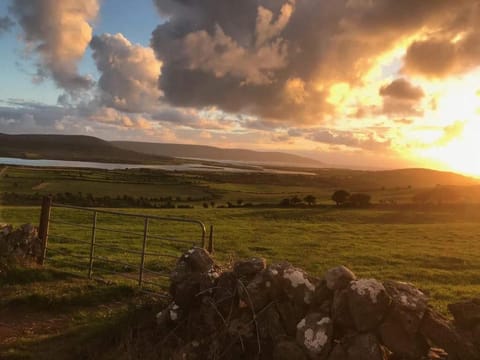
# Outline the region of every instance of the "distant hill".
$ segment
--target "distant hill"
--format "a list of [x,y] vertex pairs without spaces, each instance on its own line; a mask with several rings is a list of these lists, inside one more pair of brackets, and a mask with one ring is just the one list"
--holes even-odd
[[31,134],[14,135],[0,134],[0,157],[9,157],[35,159],[69,160],[76,161],[105,162],[120,163],[151,164],[164,163],[172,159],[164,157],[139,153],[132,151],[119,148],[108,142],[95,137],[75,135],[29,135]]
[[342,187],[353,190],[359,190],[390,189],[398,187],[427,188],[433,187],[438,185],[443,186],[461,186],[478,185],[480,181],[476,179],[456,173],[422,168],[398,169],[394,170],[372,171],[341,169],[329,169],[325,168],[316,171],[319,177],[334,184],[338,187]]
[[115,141],[111,143],[120,148],[130,150],[147,154],[180,158],[186,158],[205,159],[219,161],[229,161],[250,162],[274,164],[289,166],[303,166],[320,167],[324,165],[321,162],[308,158],[291,154],[279,152],[265,152],[240,149],[231,149],[200,145],[175,144],[163,143],[155,143],[120,141]]

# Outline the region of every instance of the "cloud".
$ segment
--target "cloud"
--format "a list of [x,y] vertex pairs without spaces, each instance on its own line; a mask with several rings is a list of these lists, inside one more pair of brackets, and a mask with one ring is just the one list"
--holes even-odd
[[451,12],[448,17],[444,18],[444,22],[442,26],[437,29],[429,33],[423,38],[412,43],[407,50],[405,58],[404,72],[408,74],[421,75],[430,78],[440,78],[455,74],[464,73],[480,65],[480,29],[477,27],[480,20],[480,5],[478,1],[470,0],[463,0],[458,2],[456,8],[452,7]]
[[30,102],[21,100],[11,99],[12,100],[2,101],[5,105],[0,107],[0,119],[16,122],[20,122],[27,119],[32,121],[39,126],[46,127],[52,126],[53,123],[61,119],[66,115],[67,111],[62,106],[47,105],[35,102]]
[[7,16],[3,16],[5,17],[0,17],[0,35],[11,30],[11,28],[16,24]]
[[425,95],[421,87],[415,86],[405,79],[401,78],[393,81],[389,84],[381,87],[379,92],[381,96],[387,96],[393,98],[415,101],[422,99]]
[[383,54],[415,38],[419,41],[421,35],[428,40],[428,31],[451,26],[449,31],[457,35],[466,27],[454,26],[454,20],[475,6],[475,0],[356,0],[334,1],[305,0],[299,1],[248,0],[232,2],[221,0],[189,1],[174,0],[155,0],[158,9],[167,20],[153,32],[151,43],[157,56],[163,63],[162,74],[159,83],[167,101],[174,105],[199,108],[214,106],[228,112],[239,112],[268,119],[274,119],[289,123],[315,124],[336,113],[333,105],[327,103],[328,89],[336,83],[346,83],[354,87],[362,84],[367,73],[381,62]]
[[391,140],[379,134],[385,129],[377,129],[377,131],[373,131],[368,129],[364,130],[348,131],[344,130],[320,128],[312,128],[298,129],[292,128],[287,131],[289,137],[306,139],[318,143],[325,144],[338,149],[339,146],[355,149],[360,149],[370,151],[385,151],[389,150],[392,144]]
[[23,38],[27,52],[38,54],[37,79],[43,79],[51,76],[58,86],[68,91],[76,91],[88,88],[93,84],[91,78],[79,74],[77,68],[79,62],[83,56],[92,37],[92,28],[90,24],[96,17],[99,11],[99,0],[64,0],[60,1],[54,0],[13,0],[11,11],[23,30]]
[[401,119],[397,119],[393,120],[394,122],[395,123],[401,125],[410,125],[414,124],[414,120],[410,119],[402,118]]
[[[282,69],[286,64],[286,46],[282,40],[278,39],[270,44],[257,47],[252,50],[242,47],[230,37],[226,35],[222,29],[217,25],[212,36],[205,31],[201,31],[188,34],[184,40],[184,52],[188,60],[188,69],[193,70],[199,70],[211,73],[216,77],[221,78],[228,75],[241,81],[241,85],[245,84],[260,85],[272,83],[273,73],[277,70]],[[263,42],[267,40],[262,38]]]
[[463,134],[465,127],[465,122],[457,121],[447,126],[442,129],[442,135],[435,143],[435,145],[440,146],[444,146],[446,145]]
[[380,88],[379,93],[383,98],[383,106],[379,114],[407,117],[412,116],[421,116],[423,112],[420,107],[420,100],[424,99],[425,94],[421,87],[415,86],[405,79],[401,78],[395,80],[390,83],[385,85]]
[[121,128],[135,128],[137,129],[148,130],[153,128],[153,122],[150,120],[139,114],[127,114],[112,108],[107,107],[103,107],[98,109],[92,114],[88,118],[89,120],[101,123],[113,125],[117,126]]
[[414,42],[408,49],[405,59],[405,69],[407,73],[414,74],[421,74],[430,77],[442,77],[451,73],[455,69],[456,55],[455,45],[447,41],[431,39],[432,40],[420,41]]
[[100,101],[103,105],[127,112],[151,112],[158,108],[162,94],[157,85],[161,70],[161,63],[156,58],[151,48],[133,44],[121,34],[104,34],[99,36],[94,36],[90,45],[93,51],[93,58],[101,75],[97,83],[100,94]]

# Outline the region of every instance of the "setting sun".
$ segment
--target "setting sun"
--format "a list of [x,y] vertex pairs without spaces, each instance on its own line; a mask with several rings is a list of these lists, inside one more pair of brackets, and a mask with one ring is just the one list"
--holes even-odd
[[456,138],[452,140],[445,146],[433,147],[429,149],[425,150],[425,155],[444,164],[444,166],[450,170],[463,173],[469,175],[480,176],[480,161],[477,154],[480,154],[480,143],[477,135],[480,134],[480,119],[476,118],[466,123],[460,135]]
[[414,155],[424,159],[427,166],[434,164],[445,169],[469,175],[480,176],[480,162],[476,154],[480,154],[480,143],[478,139],[480,132],[480,99],[477,87],[476,80],[480,74],[477,71],[461,78],[442,82],[426,82],[421,86],[432,94],[431,107],[430,111],[426,111],[423,120],[424,126],[419,137],[423,142],[423,146],[418,149]]

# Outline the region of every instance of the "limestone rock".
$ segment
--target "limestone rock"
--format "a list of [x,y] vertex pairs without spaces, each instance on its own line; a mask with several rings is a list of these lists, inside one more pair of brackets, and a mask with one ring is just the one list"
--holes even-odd
[[469,330],[480,324],[480,298],[476,298],[468,301],[458,302],[453,304],[449,304],[448,308],[454,317],[456,325],[461,328]]
[[157,325],[164,327],[176,322],[181,318],[182,312],[181,308],[174,302],[172,302],[162,311],[158,313],[157,312],[156,319]]
[[428,354],[426,357],[426,359],[431,360],[448,360],[448,355],[443,349],[437,348],[430,348]]
[[345,288],[349,285],[351,281],[356,280],[355,274],[349,269],[344,266],[340,266],[328,270],[324,275],[328,289],[333,290],[340,290]]
[[365,334],[359,334],[348,340],[348,345],[347,350],[348,360],[384,360],[388,359],[386,351],[382,347],[375,336],[369,332]]
[[219,310],[225,317],[230,312],[232,308],[238,307],[237,282],[238,280],[236,276],[233,272],[224,272],[219,276],[214,293],[214,300]]
[[275,307],[281,319],[281,321],[288,336],[296,336],[297,326],[298,322],[305,317],[306,313],[305,307],[293,302],[288,300],[280,301],[275,303]]
[[378,332],[382,342],[397,358],[407,360],[416,360],[427,354],[429,348],[428,344],[423,337],[418,334],[410,334],[405,331],[400,319],[390,314],[388,318],[378,327]]
[[271,306],[257,316],[257,322],[261,338],[272,340],[274,343],[286,337],[286,332],[284,328],[281,320],[280,315],[274,306]]
[[349,289],[343,289],[335,292],[331,309],[332,318],[337,329],[350,329],[354,328],[353,320],[350,313],[349,304]]
[[170,277],[171,281],[170,288],[170,292],[176,303],[183,308],[187,309],[192,306],[199,305],[201,299],[200,295],[204,293],[213,294],[213,289],[220,276],[219,270],[206,250],[198,247],[194,247],[181,256],[176,265]]
[[257,258],[256,257],[246,260],[237,261],[233,267],[233,272],[239,277],[250,277],[254,276],[266,268],[266,260],[263,258]]
[[274,345],[273,354],[273,360],[306,360],[307,357],[299,345],[295,341],[289,340],[284,340],[279,342]]
[[256,311],[259,311],[267,305],[271,300],[272,287],[272,283],[269,279],[265,272],[262,272],[255,275],[255,276],[249,283],[245,285],[242,280],[238,280],[238,292],[240,301],[252,308]]
[[387,281],[383,283],[387,292],[392,299],[392,316],[396,322],[400,322],[404,330],[408,335],[413,336],[417,333],[422,319],[427,308],[428,298],[425,294],[416,288],[411,284],[393,281]]
[[311,278],[302,270],[294,267],[289,264],[280,264],[268,268],[266,273],[272,280],[274,287],[274,289],[280,292],[279,296],[284,295],[290,300],[300,305],[308,307],[313,301],[315,290],[315,281]]
[[478,352],[473,347],[473,345],[463,340],[450,324],[447,319],[429,309],[426,312],[419,331],[428,339],[436,345],[444,349],[449,355],[449,360],[479,360]]
[[296,336],[297,342],[308,354],[313,359],[326,359],[330,350],[333,337],[332,338],[333,330],[333,325],[332,321],[329,317],[319,313],[313,313],[309,314],[297,324],[297,332]]
[[328,358],[328,360],[349,360],[348,355],[341,343],[337,343],[334,347],[330,354]]
[[359,279],[351,282],[349,286],[348,300],[349,308],[356,329],[361,332],[366,332],[377,327],[384,318],[390,305],[391,299],[387,293],[384,286],[378,281],[374,279]]

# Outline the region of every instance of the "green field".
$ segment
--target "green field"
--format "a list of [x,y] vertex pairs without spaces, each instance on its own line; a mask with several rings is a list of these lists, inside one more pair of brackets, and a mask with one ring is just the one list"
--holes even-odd
[[[320,275],[328,268],[342,264],[350,268],[359,276],[409,281],[430,293],[434,306],[445,312],[447,303],[462,297],[471,296],[480,292],[480,238],[480,209],[475,206],[459,209],[431,211],[327,209],[243,209],[143,210],[142,213],[163,216],[187,217],[201,220],[214,226],[216,257],[220,263],[225,264],[232,260],[256,255],[265,257],[271,262],[287,260],[315,275]],[[99,221],[98,225],[114,229],[127,228],[140,234],[136,237],[130,237],[123,240],[119,236],[99,235],[100,241],[136,250],[141,246],[143,222],[127,223],[123,219],[108,217]],[[24,207],[7,207],[2,209],[2,221],[17,224],[38,220],[38,208]],[[165,230],[165,226],[159,225],[158,231],[151,226],[151,234],[167,232],[166,236],[200,242],[197,229],[190,226],[176,225]],[[64,235],[88,241],[89,230],[79,231],[60,224],[52,223],[51,233]],[[53,210],[56,217],[68,220],[75,219],[76,223],[82,225],[92,224],[90,218],[82,218],[70,210]],[[152,241],[148,248],[158,250],[164,248],[170,254],[180,253],[187,245]],[[88,252],[88,244],[70,243],[61,243],[52,238],[50,246],[54,249],[61,247],[73,247],[77,253]],[[125,254],[108,254],[116,259],[125,259]],[[156,259],[148,259],[153,263]]]
[[[279,182],[268,184],[272,176],[228,176],[197,174],[179,174],[143,171],[37,170],[9,167],[3,174],[0,191],[47,194],[52,189],[73,192],[106,192],[113,196],[125,194],[141,196],[182,198],[177,203],[185,203],[188,196],[199,196],[209,200],[191,199],[192,209],[154,209],[122,208],[117,211],[168,217],[193,218],[214,226],[215,258],[225,268],[234,260],[254,256],[263,256],[270,263],[286,260],[316,276],[320,276],[330,267],[346,265],[360,277],[398,280],[411,282],[428,293],[435,308],[446,314],[448,303],[478,295],[480,291],[480,205],[463,202],[451,204],[431,204],[425,207],[408,205],[419,186],[409,178],[397,184],[389,183],[390,187],[371,189],[372,201],[397,197],[399,206],[375,206],[365,209],[337,208],[329,199],[335,185],[325,183],[325,179],[289,176],[278,178]],[[82,341],[110,332],[134,309],[149,301],[137,291],[135,281],[120,280],[110,283],[86,280],[92,214],[68,209],[53,208],[47,266],[42,269],[16,269],[0,281],[0,336],[2,319],[16,316],[15,321],[30,330],[15,336],[11,342],[0,343],[0,358],[16,359],[41,354],[46,358],[61,358],[61,351],[84,351]],[[138,254],[127,253],[123,249],[141,250],[143,234],[143,220],[99,214],[97,226],[105,230],[97,231],[97,256],[121,262],[114,264],[99,261],[95,263],[94,274],[100,276],[107,270],[114,270],[135,278],[139,259]],[[147,268],[157,271],[169,271],[179,254],[193,244],[200,244],[199,229],[195,226],[151,221],[148,234],[147,251],[172,257],[149,255],[146,259]],[[1,205],[0,222],[18,225],[29,222],[38,223],[40,206],[21,206]],[[320,205],[283,208],[277,206],[281,199],[296,195],[301,197],[313,193]],[[213,201],[218,205],[241,198],[245,202],[272,204],[268,206],[229,208],[203,208],[202,201]],[[126,235],[106,230],[127,230],[135,234]],[[154,239],[155,234],[171,240]],[[181,244],[171,237],[187,241]],[[165,284],[164,280],[158,279],[158,284]],[[69,252],[81,257],[70,257]],[[115,246],[113,250],[102,246]]]

